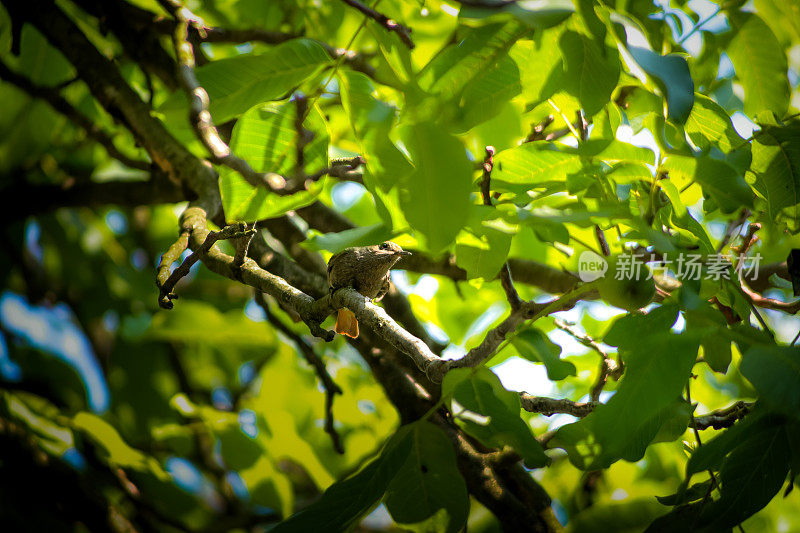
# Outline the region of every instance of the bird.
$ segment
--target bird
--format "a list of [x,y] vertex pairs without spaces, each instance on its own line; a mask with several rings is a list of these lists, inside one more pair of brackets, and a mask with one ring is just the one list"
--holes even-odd
[[[329,259],[327,268],[329,285],[331,294],[338,289],[348,287],[353,288],[366,298],[378,301],[388,292],[390,284],[389,277],[389,270],[404,256],[412,255],[410,251],[405,251],[394,242],[387,241],[377,245],[347,248],[335,254]],[[355,338],[359,335],[358,322],[353,312],[346,308],[338,309],[335,329],[336,333]]]

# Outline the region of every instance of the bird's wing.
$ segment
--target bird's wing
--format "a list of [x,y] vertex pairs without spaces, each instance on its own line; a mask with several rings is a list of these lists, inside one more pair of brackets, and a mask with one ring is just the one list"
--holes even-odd
[[388,274],[387,275],[383,285],[374,299],[374,301],[378,301],[382,299],[390,289],[390,278]]

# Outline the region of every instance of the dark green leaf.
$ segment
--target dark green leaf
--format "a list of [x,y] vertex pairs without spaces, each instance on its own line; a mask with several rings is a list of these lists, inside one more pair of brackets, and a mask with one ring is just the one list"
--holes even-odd
[[673,402],[678,398],[688,378],[696,357],[699,340],[688,334],[677,335],[655,331],[646,336],[638,334],[635,343],[625,348],[625,373],[614,396],[605,405],[601,405],[580,421],[561,427],[552,442],[568,451],[572,463],[583,469],[605,468],[619,459],[637,461],[642,457],[649,443],[653,441],[662,425],[674,415]]
[[647,331],[652,334],[665,333],[674,325],[678,317],[678,308],[673,305],[663,305],[654,309],[649,314],[629,314],[617,319],[611,326],[603,339],[606,344],[623,348],[634,348],[639,342],[638,332]]
[[687,62],[683,57],[674,54],[662,55],[657,54],[648,49],[631,46],[629,51],[634,59],[639,65],[655,82],[666,97],[669,117],[680,123],[686,122],[694,103],[694,85]]
[[656,496],[656,498],[661,504],[671,506],[679,505],[697,500],[709,493],[711,483],[711,479],[693,485],[684,491],[680,491],[674,494],[666,496]]
[[761,399],[772,408],[796,416],[800,413],[800,347],[795,347],[755,344],[744,351],[740,368],[742,375],[748,379],[758,391]]
[[540,444],[534,437],[529,426],[520,417],[521,406],[519,395],[504,388],[495,374],[486,368],[481,368],[476,371],[467,368],[450,370],[445,377],[442,387],[444,397],[452,393],[452,399],[468,412],[457,416],[457,422],[464,430],[487,446],[494,447],[511,446],[522,456],[527,466],[533,468],[544,466],[550,462]]
[[561,347],[550,340],[541,330],[531,327],[522,331],[515,336],[512,342],[521,356],[531,361],[543,363],[547,370],[548,379],[556,381],[564,379],[569,376],[575,376],[577,372],[574,363],[560,359]]
[[318,501],[294,515],[271,530],[275,533],[288,533],[292,532],[303,533],[320,530],[329,531],[345,531],[357,525],[363,516],[371,510],[383,496],[392,480],[405,463],[411,451],[412,443],[412,426],[403,426],[387,443],[380,456],[372,461],[354,476],[335,483],[329,487]]
[[434,520],[437,526],[436,530],[454,533],[462,529],[465,525],[469,509],[469,500],[466,486],[457,466],[453,445],[446,435],[437,427],[425,421],[420,421],[410,426],[411,449],[408,456],[389,485],[386,494],[385,503],[393,519],[399,524],[415,524],[423,521]]
[[749,437],[732,451],[723,464],[719,478],[721,485],[720,499],[705,507],[702,517],[706,522],[710,522],[709,530],[716,531],[735,526],[766,506],[782,487],[789,470],[789,461],[792,448],[784,425],[777,425],[763,430]]

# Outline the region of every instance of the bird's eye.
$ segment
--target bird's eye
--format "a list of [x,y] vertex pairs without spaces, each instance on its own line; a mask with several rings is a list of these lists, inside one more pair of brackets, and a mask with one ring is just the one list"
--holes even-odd
[[379,245],[379,249],[384,250],[388,250],[389,248],[389,243],[385,242]]

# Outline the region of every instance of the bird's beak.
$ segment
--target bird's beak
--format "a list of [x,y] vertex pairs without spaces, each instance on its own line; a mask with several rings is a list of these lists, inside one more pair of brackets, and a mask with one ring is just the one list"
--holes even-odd
[[400,254],[398,255],[404,256],[408,256],[412,255],[412,252],[403,250],[396,253]]

